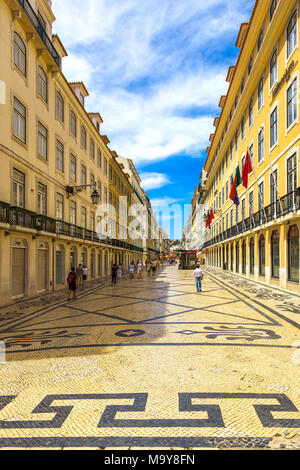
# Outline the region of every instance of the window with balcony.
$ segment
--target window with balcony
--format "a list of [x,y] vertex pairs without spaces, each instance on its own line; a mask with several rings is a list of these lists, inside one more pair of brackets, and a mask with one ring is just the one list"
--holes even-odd
[[84,207],[82,207],[81,210],[81,227],[83,228],[87,228],[87,209]]
[[46,216],[47,214],[47,188],[44,184],[40,183],[38,183],[38,198],[37,202],[38,214]]
[[287,58],[289,58],[293,52],[296,47],[298,41],[297,38],[297,9],[293,14],[288,24],[287,31]]
[[38,94],[43,100],[46,104],[48,101],[48,81],[47,76],[42,67],[40,66],[38,66]]
[[12,205],[15,206],[25,208],[25,174],[15,169],[13,170],[12,193]]
[[76,203],[75,201],[70,201],[70,222],[72,225],[76,225],[76,214],[77,210]]
[[44,159],[46,161],[48,157],[47,153],[48,145],[48,132],[46,128],[39,122],[38,123],[38,155]]
[[26,48],[25,44],[19,35],[15,32],[14,35],[14,64],[23,75],[26,76]]
[[13,128],[14,132],[14,136],[24,143],[26,143],[26,109],[24,105],[22,105],[20,101],[15,98],[14,99],[14,126]]
[[59,220],[63,220],[64,218],[64,196],[58,193],[56,195],[56,219]]

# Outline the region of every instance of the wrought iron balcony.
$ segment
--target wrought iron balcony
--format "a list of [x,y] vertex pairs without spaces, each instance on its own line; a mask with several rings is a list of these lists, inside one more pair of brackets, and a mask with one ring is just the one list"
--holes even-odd
[[300,186],[298,189],[284,196],[275,202],[265,207],[249,217],[208,241],[203,245],[203,249],[213,246],[233,237],[239,236],[241,234],[254,229],[264,224],[275,220],[290,213],[295,212],[300,209]]
[[13,227],[18,226],[35,230],[38,232],[46,232],[52,234],[63,235],[71,238],[75,238],[108,245],[112,247],[117,247],[134,251],[143,252],[143,248],[136,246],[125,241],[109,238],[99,239],[98,234],[94,231],[42,215],[37,214],[21,207],[13,206],[3,202],[0,202],[0,223],[6,223]]
[[60,69],[61,61],[60,57],[53,44],[42,25],[39,19],[28,1],[29,0],[17,0],[22,7],[26,13],[32,24],[37,32],[44,43],[53,59]]

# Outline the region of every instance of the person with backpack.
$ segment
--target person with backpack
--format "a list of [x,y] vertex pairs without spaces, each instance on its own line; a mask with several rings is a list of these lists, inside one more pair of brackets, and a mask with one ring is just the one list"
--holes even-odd
[[70,272],[69,272],[67,280],[68,286],[68,301],[72,300],[71,299],[71,294],[73,291],[73,298],[76,299],[77,281],[76,283],[77,277],[76,272],[74,267],[72,267]]
[[200,267],[200,265],[197,265],[197,266],[193,273],[194,277],[195,277],[196,287],[198,293],[202,291],[202,284],[203,276],[203,272]]

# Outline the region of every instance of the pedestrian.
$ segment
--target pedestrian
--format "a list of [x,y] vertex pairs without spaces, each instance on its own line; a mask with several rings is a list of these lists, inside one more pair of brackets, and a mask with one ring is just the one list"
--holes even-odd
[[155,258],[151,263],[152,275],[155,276],[157,264],[157,262]]
[[197,265],[197,266],[193,273],[194,277],[195,277],[196,287],[198,293],[202,291],[202,284],[203,276],[203,272],[200,267],[200,265]]
[[139,261],[138,260],[137,267],[137,276],[140,280],[142,276],[142,263]]
[[118,266],[115,264],[113,264],[112,267],[112,272],[111,270],[112,278],[112,285],[116,285],[117,278],[117,274]]
[[72,267],[70,272],[69,272],[67,280],[68,286],[68,301],[72,300],[71,299],[71,294],[73,291],[73,298],[76,299],[76,295],[77,285],[76,280],[77,282],[77,277],[75,269],[75,267]]
[[146,270],[149,277],[151,273],[151,269],[152,265],[151,260],[148,260],[146,264]]
[[86,265],[84,265],[82,269],[83,273],[83,286],[85,286],[87,281],[87,277],[88,269]]
[[76,272],[77,278],[78,286],[81,286],[82,285],[83,277],[83,269],[81,264],[78,264],[80,265],[76,268]]
[[118,279],[121,279],[122,277],[122,272],[123,270],[122,263],[121,263],[118,265],[117,274]]
[[135,278],[134,277],[135,266],[134,261],[132,261],[129,267],[129,278],[131,279]]

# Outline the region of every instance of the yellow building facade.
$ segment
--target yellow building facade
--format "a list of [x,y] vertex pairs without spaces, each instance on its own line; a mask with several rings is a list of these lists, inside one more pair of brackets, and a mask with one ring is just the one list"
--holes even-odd
[[[241,25],[236,44],[240,51],[236,65],[229,68],[227,79],[229,83],[228,94],[220,98],[221,115],[214,120],[215,131],[210,137],[211,145],[207,150],[207,159],[204,167],[205,179],[201,184],[199,202],[204,204],[205,213],[212,208],[215,216],[209,229],[204,230],[204,247],[208,252],[207,263],[275,286],[299,291],[299,242],[300,220],[299,157],[299,28],[300,1],[257,0],[249,23]],[[251,159],[253,170],[249,176],[247,189],[241,184],[238,188],[239,206],[235,205],[229,196],[237,165],[242,175],[247,150]]]
[[[43,292],[59,290],[66,286],[66,278],[71,266],[87,265],[89,279],[96,279],[110,274],[111,263],[115,261],[128,263],[129,258],[137,258],[143,250],[131,240],[119,236],[118,229],[115,238],[100,241],[97,236],[97,206],[93,204],[92,195],[95,190],[100,197],[100,203],[109,203],[110,193],[113,199],[120,195],[126,195],[130,198],[132,188],[108,146],[109,139],[101,134],[102,119],[99,113],[86,113],[85,102],[88,92],[83,83],[68,83],[61,69],[62,58],[67,54],[58,36],[52,34],[52,24],[55,20],[49,0],[0,0],[0,257],[0,304],[5,305],[19,298],[33,296]],[[110,166],[116,174],[116,185],[109,177]]]

